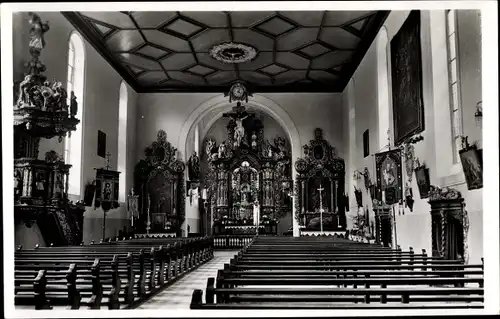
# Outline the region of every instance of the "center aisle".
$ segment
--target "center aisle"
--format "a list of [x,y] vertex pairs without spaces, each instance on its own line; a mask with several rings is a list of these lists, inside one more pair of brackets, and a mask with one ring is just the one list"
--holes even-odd
[[180,309],[189,310],[192,294],[195,289],[200,289],[205,290],[208,277],[217,277],[217,271],[223,268],[225,263],[229,263],[229,260],[235,256],[241,250],[232,250],[228,251],[214,251],[214,255],[213,259],[186,275],[178,281],[143,304],[135,309]]

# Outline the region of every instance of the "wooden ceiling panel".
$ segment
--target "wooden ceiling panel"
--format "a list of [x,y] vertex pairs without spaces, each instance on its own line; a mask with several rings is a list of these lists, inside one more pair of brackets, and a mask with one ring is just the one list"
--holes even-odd
[[184,72],[176,71],[169,71],[168,74],[172,79],[183,82],[189,85],[204,85],[205,83],[204,78],[200,76],[197,75]]
[[181,70],[192,65],[196,64],[196,61],[192,53],[175,53],[171,55],[162,60],[161,61],[162,66],[167,70]]
[[128,15],[121,12],[105,12],[93,11],[91,12],[81,12],[81,14],[88,18],[114,26],[120,29],[137,29],[133,22]]
[[254,47],[260,51],[272,51],[274,44],[274,40],[270,38],[255,31],[247,29],[234,29],[234,41],[237,42],[248,44]]
[[351,58],[353,53],[352,51],[333,51],[314,59],[311,63],[311,68],[316,69],[328,69],[332,67],[336,66],[345,62]]
[[272,52],[260,52],[255,59],[251,61],[238,64],[238,66],[239,70],[246,71],[253,71],[271,64],[273,63],[273,56]]
[[285,72],[284,72],[275,76],[275,84],[282,85],[283,85],[296,82],[306,77],[307,70],[290,70]]
[[222,12],[210,12],[208,13],[205,11],[196,12],[183,12],[182,15],[186,17],[190,18],[203,24],[211,28],[227,28],[227,17],[226,13]]
[[232,71],[236,69],[234,64],[226,64],[212,58],[209,53],[197,53],[196,55],[198,59],[199,62],[216,69],[228,71]]
[[193,39],[191,41],[193,45],[195,52],[208,52],[214,46],[218,44],[231,41],[230,37],[230,33],[225,29],[212,29],[202,33]]
[[[213,12],[209,11],[185,12],[138,12],[61,12],[67,19],[104,58],[110,63],[129,85],[138,92],[225,92],[234,80],[246,81],[254,92],[342,92],[388,15],[389,11],[257,11]],[[214,46],[229,42],[241,43],[254,47],[258,53],[253,60],[241,63],[224,63],[208,54]],[[229,55],[238,56],[238,49]]]
[[276,61],[281,64],[285,65],[292,69],[307,69],[309,62],[310,61],[298,55],[288,52],[277,52],[276,57]]
[[106,42],[108,46],[112,52],[124,52],[129,51],[135,48],[144,43],[144,40],[138,30],[121,30],[114,33],[108,38]]
[[157,28],[174,18],[176,16],[176,12],[149,12],[137,11],[131,13],[131,17],[135,20],[140,29],[153,28]]
[[275,14],[275,12],[263,11],[235,11],[230,12],[231,22],[233,27],[241,28],[250,27],[257,24],[262,21],[271,16]]
[[317,27],[321,25],[323,15],[323,11],[306,11],[308,12],[300,11],[280,11],[279,14],[292,20],[297,22],[300,25],[306,27]]
[[319,28],[301,28],[280,37],[277,41],[277,50],[282,51],[289,51],[297,48],[315,40],[316,40],[318,34]]
[[358,47],[361,40],[357,37],[344,29],[336,27],[326,27],[328,28],[323,28],[321,34],[320,39],[325,42],[337,48],[341,49],[345,49],[354,50]]
[[155,61],[139,56],[135,54],[127,53],[121,53],[117,55],[120,60],[126,63],[140,67],[147,70],[161,70],[161,67],[157,61]]
[[151,72],[146,72],[138,76],[137,81],[143,86],[147,86],[156,85],[167,78],[166,74],[162,71],[149,71]]
[[176,52],[191,52],[191,50],[188,42],[182,39],[166,33],[156,30],[142,30],[143,33],[148,42],[151,42]]
[[237,75],[235,71],[220,71],[209,75],[206,78],[209,84],[214,85],[225,85],[229,84],[233,81],[237,80],[238,79]]
[[240,73],[240,77],[245,80],[255,85],[262,86],[260,85],[265,85],[267,86],[272,85],[272,81],[270,77],[264,74],[256,72],[242,71]]
[[375,12],[371,11],[328,11],[325,13],[325,17],[324,26],[340,26],[356,20]]

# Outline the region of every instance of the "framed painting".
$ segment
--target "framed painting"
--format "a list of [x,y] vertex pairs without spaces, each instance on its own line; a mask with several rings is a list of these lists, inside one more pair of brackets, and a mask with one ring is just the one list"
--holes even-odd
[[420,167],[415,168],[415,172],[416,180],[418,187],[421,199],[427,198],[429,197],[430,185],[429,169],[424,165],[418,166]]
[[375,154],[377,185],[378,198],[381,198],[383,202],[389,205],[396,203],[403,199],[401,156],[401,149],[395,149],[384,152]]
[[469,191],[470,190],[479,189],[483,187],[483,176],[482,153],[482,149],[481,152],[474,145],[467,148],[460,150],[459,153],[461,162],[467,185]]
[[97,149],[97,155],[104,158],[106,157],[106,134],[103,132],[99,130],[98,130]]
[[424,117],[424,110],[422,92],[422,76],[421,53],[420,26],[420,11],[414,10],[409,15],[399,31],[390,42],[391,50],[392,101],[393,105],[394,137],[396,145],[400,145],[408,138],[425,130]]

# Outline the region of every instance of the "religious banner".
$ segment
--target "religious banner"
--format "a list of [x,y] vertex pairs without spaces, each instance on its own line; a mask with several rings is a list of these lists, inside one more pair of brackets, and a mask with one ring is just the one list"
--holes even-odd
[[378,185],[377,190],[379,193],[377,197],[382,199],[383,203],[390,205],[396,203],[403,198],[402,185],[401,149],[398,149],[375,154],[376,167],[377,185]]
[[401,28],[391,41],[391,58],[392,80],[394,131],[395,144],[399,145],[407,138],[424,130],[424,110],[422,94],[422,78],[420,32],[420,11],[416,10],[411,12]]
[[103,210],[106,211],[110,209],[119,207],[118,199],[119,189],[119,176],[120,172],[110,170],[106,168],[102,168],[100,169],[96,169],[96,188],[95,207],[102,207]]

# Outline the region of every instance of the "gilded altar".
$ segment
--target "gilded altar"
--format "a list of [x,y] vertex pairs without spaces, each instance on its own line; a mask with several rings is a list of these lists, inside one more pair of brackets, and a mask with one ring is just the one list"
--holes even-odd
[[342,199],[344,194],[345,172],[345,167],[344,160],[337,156],[336,149],[329,144],[323,137],[323,132],[318,127],[315,131],[315,139],[311,140],[309,144],[304,146],[304,157],[300,158],[296,161],[295,166],[297,173],[295,184],[295,201],[296,207],[295,217],[300,226],[303,231],[331,231],[344,230],[346,226],[345,207],[345,203]]
[[153,142],[145,150],[145,159],[140,160],[135,169],[135,189],[140,190],[138,194],[138,202],[139,216],[134,224],[133,229],[136,234],[174,234],[181,237],[181,226],[185,218],[185,208],[184,203],[185,199],[184,176],[185,164],[177,159],[177,149],[170,144],[167,140],[167,135],[165,131],[161,130],[157,134],[157,140]]
[[227,126],[228,139],[217,145],[217,141],[211,137],[206,138],[204,145],[205,157],[208,163],[208,169],[203,175],[203,184],[207,192],[207,207],[206,211],[210,216],[213,234],[267,232],[276,234],[278,220],[292,209],[290,195],[292,188],[289,145],[283,137],[277,136],[272,141],[266,141],[264,137],[264,128],[261,120],[247,110],[238,102],[232,112],[224,115],[231,118]]

